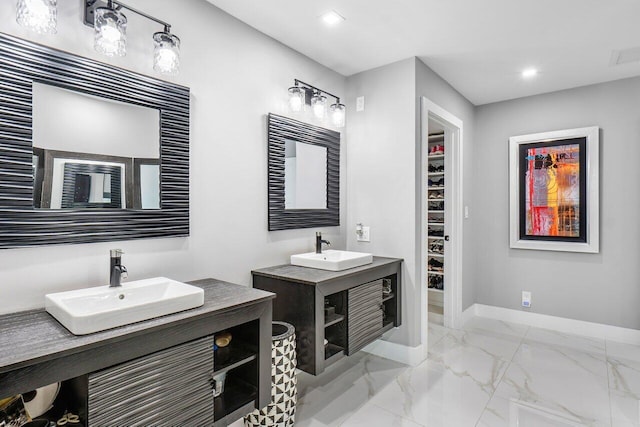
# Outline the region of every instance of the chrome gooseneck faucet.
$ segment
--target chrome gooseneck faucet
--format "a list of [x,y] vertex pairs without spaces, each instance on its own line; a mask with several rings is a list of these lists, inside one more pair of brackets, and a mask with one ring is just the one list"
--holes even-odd
[[322,237],[321,232],[316,232],[316,250],[315,252],[319,254],[322,253],[322,245],[323,243],[330,246],[332,244],[327,240],[323,240]]
[[121,257],[124,252],[120,249],[111,249],[110,252],[110,287],[121,287],[121,280],[127,278],[128,274],[127,270],[125,266],[121,264]]

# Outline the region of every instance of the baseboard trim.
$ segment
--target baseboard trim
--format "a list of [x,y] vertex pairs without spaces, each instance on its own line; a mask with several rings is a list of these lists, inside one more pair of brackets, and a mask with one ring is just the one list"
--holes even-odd
[[479,304],[473,304],[462,312],[460,318],[461,325],[463,325],[467,323],[470,319],[476,316],[478,316],[476,306]]
[[434,322],[440,324],[444,324],[444,315],[431,312],[428,312],[428,321],[430,322]]
[[542,328],[554,330],[560,332],[573,334],[631,344],[640,344],[640,330],[633,329],[566,318],[499,307],[480,304],[474,304],[462,313],[463,325],[471,318],[475,316],[516,323]]
[[[461,318],[462,326],[474,317],[481,317],[510,322],[589,337],[631,344],[640,345],[640,330],[633,329],[542,314],[522,311],[500,307],[485,305],[476,303],[463,311]],[[363,349],[365,352],[411,366],[418,366],[426,357],[423,345],[412,347],[380,339],[370,344]]]
[[416,347],[411,347],[379,339],[363,348],[365,352],[411,366],[418,366],[426,357],[423,345],[420,345]]

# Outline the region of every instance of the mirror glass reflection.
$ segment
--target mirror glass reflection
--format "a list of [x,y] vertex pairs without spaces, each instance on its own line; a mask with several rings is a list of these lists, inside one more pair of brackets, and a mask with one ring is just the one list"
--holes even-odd
[[[126,205],[125,194],[122,190],[122,178],[124,174],[123,164],[90,163],[59,159],[55,159],[54,163],[64,163],[63,167],[54,167],[53,182],[62,182],[62,186],[54,186],[51,197],[51,209],[102,208],[121,208]],[[63,177],[56,176],[59,169],[63,171]]]
[[159,188],[160,184],[159,180],[160,174],[159,169],[159,165],[141,165],[140,175],[141,179],[140,183],[141,193],[141,209],[153,209],[159,207],[160,199]]
[[327,209],[327,147],[288,140],[285,143],[285,209]]
[[73,202],[76,203],[101,204],[106,203],[111,203],[111,179],[112,175],[103,173],[79,173],[75,175],[75,186],[72,187],[73,191]]
[[33,82],[33,93],[34,207],[42,209],[93,209],[99,208],[122,209],[160,209],[160,110],[118,102],[44,84]]

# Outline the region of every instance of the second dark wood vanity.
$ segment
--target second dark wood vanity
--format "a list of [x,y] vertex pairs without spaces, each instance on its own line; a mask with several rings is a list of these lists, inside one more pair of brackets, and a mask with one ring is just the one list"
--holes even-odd
[[[277,296],[273,304],[273,319],[290,323],[296,327],[298,368],[314,375],[322,373],[326,367],[345,356],[351,355],[382,336],[389,329],[400,326],[402,322],[401,301],[401,271],[402,259],[374,257],[371,264],[336,272],[290,265],[275,266],[252,271],[254,288],[275,292]],[[390,288],[390,292],[383,292],[383,288]]]

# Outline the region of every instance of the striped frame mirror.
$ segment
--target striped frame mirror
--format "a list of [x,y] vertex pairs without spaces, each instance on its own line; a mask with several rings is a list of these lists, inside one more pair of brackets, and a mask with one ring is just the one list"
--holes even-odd
[[[60,244],[100,242],[146,238],[189,236],[189,127],[190,95],[189,88],[153,78],[0,33],[0,230],[0,249]],[[160,160],[160,209],[149,210],[108,208],[97,210],[70,209],[54,210],[34,209],[32,86],[34,82],[47,84],[97,97],[159,110]]]
[[[340,133],[335,131],[312,125],[285,117],[273,114],[268,114],[268,231],[305,228],[336,226],[340,226]],[[326,148],[326,200],[323,204],[324,208],[308,209],[285,208],[285,151],[287,142],[301,143],[313,146]]]

